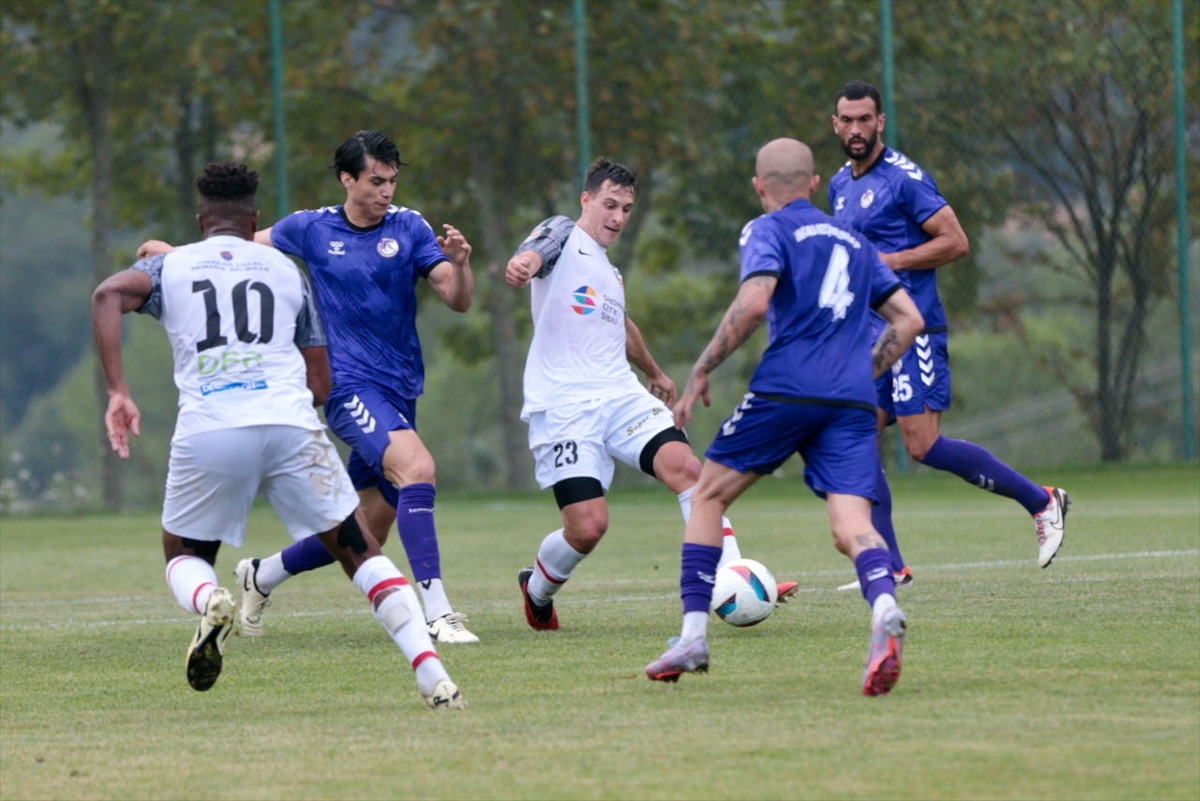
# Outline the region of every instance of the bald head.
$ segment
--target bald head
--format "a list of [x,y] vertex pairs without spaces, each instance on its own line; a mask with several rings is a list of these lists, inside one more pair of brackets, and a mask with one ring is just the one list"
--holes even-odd
[[767,143],[758,152],[756,162],[756,176],[752,182],[766,212],[770,212],[783,207],[799,198],[809,199],[819,184],[819,176],[814,175],[813,158],[810,148],[798,140],[787,138],[780,138]]

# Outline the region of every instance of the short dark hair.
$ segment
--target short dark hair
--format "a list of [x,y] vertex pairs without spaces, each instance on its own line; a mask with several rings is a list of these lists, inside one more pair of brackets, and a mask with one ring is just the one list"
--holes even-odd
[[215,162],[207,165],[204,171],[196,178],[195,183],[201,198],[200,204],[202,213],[208,214],[219,213],[228,216],[251,216],[257,211],[256,194],[258,183],[258,173],[249,169],[246,164],[227,162]]
[[880,93],[872,84],[859,80],[852,80],[844,85],[835,96],[835,115],[838,102],[844,98],[850,100],[859,100],[865,98],[869,98],[873,100],[877,114],[882,111],[882,101]]
[[366,157],[370,156],[380,163],[396,168],[407,165],[401,161],[398,147],[383,134],[372,130],[360,130],[353,136],[342,142],[338,147],[329,168],[334,174],[335,178],[339,178],[342,172],[346,172],[357,178],[366,166]]
[[585,174],[583,191],[593,195],[608,181],[619,187],[628,187],[635,195],[637,187],[637,175],[627,167],[603,157],[599,157],[590,164]]

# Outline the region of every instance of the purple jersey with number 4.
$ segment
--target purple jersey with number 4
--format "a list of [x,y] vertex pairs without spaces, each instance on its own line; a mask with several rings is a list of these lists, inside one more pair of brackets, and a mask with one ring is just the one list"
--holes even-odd
[[781,209],[760,216],[745,226],[740,237],[741,281],[766,273],[779,278],[767,311],[768,345],[749,384],[750,391],[761,396],[856,405],[874,410],[875,394],[872,377],[870,314],[901,286],[896,276],[879,258],[876,250],[862,235],[839,224],[805,200],[797,199]]
[[276,222],[271,231],[272,244],[281,251],[305,260],[314,287],[319,312],[325,324],[333,384],[380,386],[405,398],[417,398],[423,391],[423,362],[416,324],[416,282],[446,258],[426,220],[414,210],[390,205],[381,223],[366,229],[353,225],[345,217],[341,205],[296,212]]

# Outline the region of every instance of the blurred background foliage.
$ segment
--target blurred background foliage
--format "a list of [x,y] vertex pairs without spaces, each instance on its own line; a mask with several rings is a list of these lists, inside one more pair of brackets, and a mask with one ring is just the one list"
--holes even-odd
[[[379,129],[397,142],[406,163],[395,202],[461,228],[473,244],[477,297],[468,315],[451,314],[425,292],[420,322],[429,373],[417,427],[439,463],[439,485],[448,488],[532,487],[532,465],[520,421],[521,373],[530,327],[527,295],[503,283],[503,264],[531,226],[550,213],[577,214],[579,188],[574,5],[562,0],[286,0],[281,3],[285,142],[273,131],[269,3],[264,0],[7,0],[0,8],[0,510],[152,507],[160,501],[175,404],[169,348],[152,319],[127,319],[126,370],[145,417],[130,463],[117,463],[104,442],[88,310],[90,291],[101,278],[128,265],[144,238],[195,239],[193,177],[212,159],[242,159],[262,173],[262,226],[278,218],[277,148],[285,144],[289,209],[338,204],[344,195],[327,168],[335,145],[361,128]],[[884,138],[934,175],[972,240],[971,256],[942,269],[939,282],[951,320],[955,399],[944,430],[979,442],[1035,477],[1058,464],[1098,462],[1182,459],[1181,346],[1175,215],[1171,3],[1056,0],[894,0],[895,112]],[[780,135],[808,141],[827,179],[845,160],[829,125],[834,93],[852,77],[882,86],[881,3],[866,0],[614,1],[585,3],[591,155],[607,155],[638,170],[641,188],[631,225],[609,254],[625,276],[629,309],[655,355],[680,386],[736,289],[738,230],[761,211],[749,183],[758,146]],[[1184,4],[1188,227],[1197,230],[1200,14]],[[761,333],[718,373],[712,409],[702,410],[690,433],[699,450],[740,397],[764,340]],[[892,436],[881,442],[890,465],[919,469],[898,459]],[[1194,237],[1187,260],[1192,288],[1200,277]],[[1185,301],[1197,319],[1194,288]]]

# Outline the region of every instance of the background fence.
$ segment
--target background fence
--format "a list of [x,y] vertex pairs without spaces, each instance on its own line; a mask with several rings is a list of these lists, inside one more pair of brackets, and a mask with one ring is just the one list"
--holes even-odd
[[[118,464],[104,444],[87,309],[90,291],[102,277],[129,264],[138,241],[151,236],[179,242],[194,238],[194,177],[209,159],[244,159],[263,173],[263,226],[286,210],[341,202],[341,190],[324,169],[337,143],[360,128],[381,129],[398,143],[406,163],[396,201],[461,228],[475,246],[476,303],[467,315],[450,314],[426,292],[420,320],[429,374],[417,426],[438,461],[441,487],[532,487],[532,466],[517,413],[529,321],[527,296],[503,283],[503,264],[529,227],[550,212],[577,213],[580,164],[601,153],[629,164],[640,173],[641,189],[631,225],[610,254],[625,274],[630,311],[656,355],[680,385],[736,290],[738,229],[760,211],[749,185],[756,148],[779,135],[809,142],[826,179],[845,160],[829,125],[834,93],[850,78],[865,79],[884,89],[889,123],[884,139],[932,173],[972,239],[971,256],[939,270],[939,282],[950,320],[955,406],[944,418],[945,433],[976,441],[1035,477],[1067,463],[1185,460],[1196,453],[1197,352],[1194,331],[1198,268],[1196,147],[1200,139],[1200,17],[1182,2],[835,0],[815,2],[193,2],[8,1],[3,6],[0,208],[0,503],[4,511],[151,506],[159,502],[175,402],[166,339],[151,319],[127,320],[127,372],[145,418],[131,461]],[[690,433],[702,445],[741,395],[762,335],[719,372],[713,408],[700,415]],[[883,437],[887,459],[907,470],[891,436]]]

